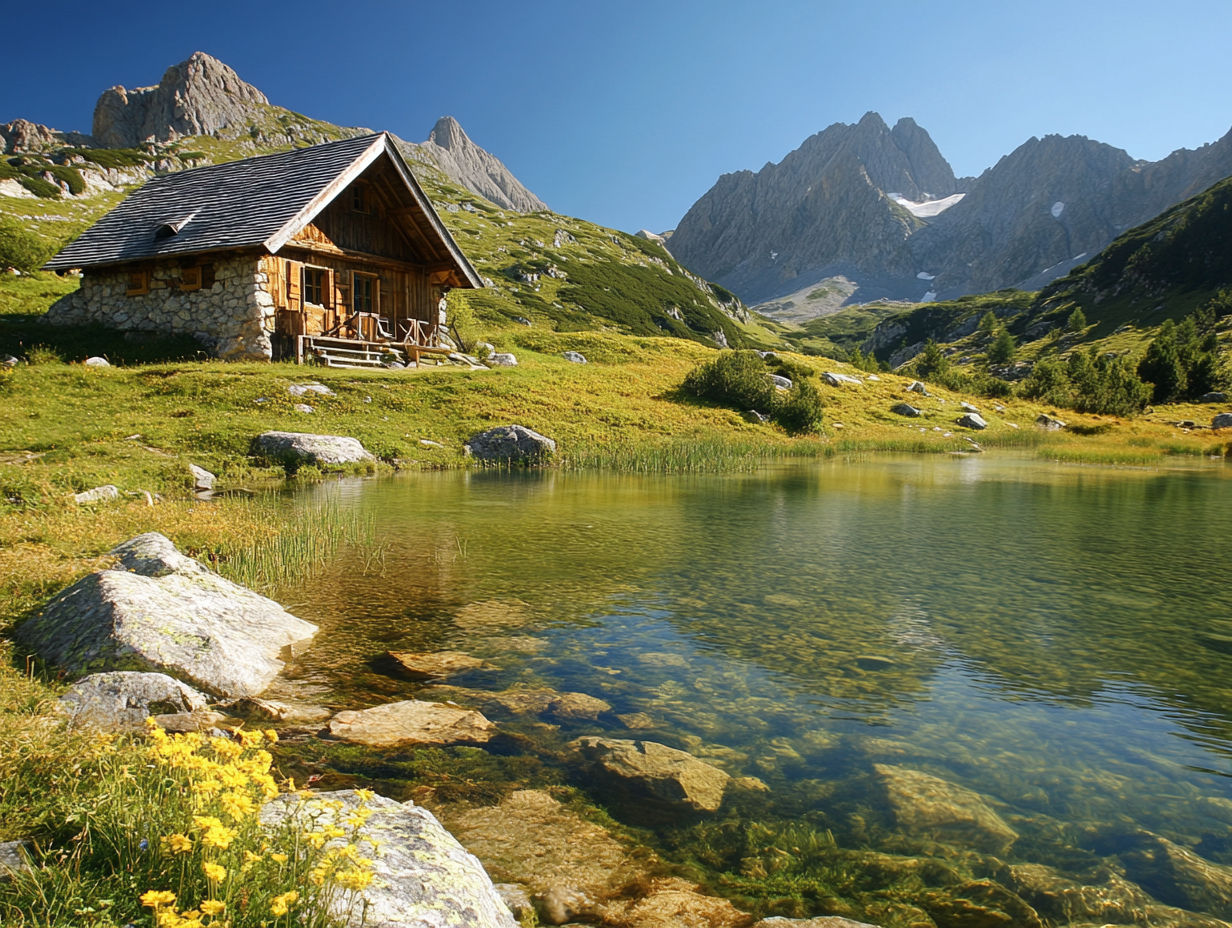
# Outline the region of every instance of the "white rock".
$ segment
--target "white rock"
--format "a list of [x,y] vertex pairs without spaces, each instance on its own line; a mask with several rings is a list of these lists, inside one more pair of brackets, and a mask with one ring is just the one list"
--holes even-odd
[[839,386],[843,384],[848,384],[859,385],[863,383],[859,378],[846,374],[834,372],[826,372],[822,375],[826,383],[832,386]]
[[104,485],[74,495],[75,501],[80,504],[116,499],[120,496],[120,492],[116,486],[112,485]]
[[207,709],[206,697],[187,685],[162,673],[128,671],[95,673],[78,681],[59,701],[69,715],[71,725],[80,728],[91,728],[106,731],[140,730],[147,717],[160,715],[199,712]]
[[505,352],[506,353],[495,353],[486,359],[486,363],[490,366],[510,367],[517,366],[518,362],[514,354]]
[[289,385],[287,388],[288,393],[294,396],[303,396],[309,393],[314,393],[325,396],[335,396],[336,394],[329,388],[323,385],[315,383],[296,385]]
[[15,637],[42,658],[70,674],[120,670],[167,671],[212,693],[234,697],[257,695],[267,688],[284,666],[279,657],[282,647],[311,638],[318,628],[286,612],[278,604],[220,576],[197,561],[181,554],[165,536],[147,532],[128,541],[110,552],[119,559],[116,569],[97,571],[55,596],[41,614],[20,626]]
[[96,356],[88,358],[83,362],[86,366],[99,367],[109,367],[110,365],[106,358]]
[[209,490],[213,489],[217,477],[210,472],[196,465],[189,464],[189,468],[194,484],[194,489],[201,490]]
[[784,390],[791,390],[793,386],[792,380],[784,376],[773,374],[769,374],[770,378],[776,388]]
[[375,460],[374,456],[367,452],[358,440],[351,437],[273,431],[260,434],[255,442],[257,449],[268,457],[279,461],[334,465],[371,461]]
[[299,404],[295,404],[293,408],[295,412],[304,413],[314,413],[315,411],[314,407],[303,403]]
[[578,352],[574,351],[565,351],[562,355],[563,358],[573,363],[580,364],[587,364],[588,362],[585,356]]

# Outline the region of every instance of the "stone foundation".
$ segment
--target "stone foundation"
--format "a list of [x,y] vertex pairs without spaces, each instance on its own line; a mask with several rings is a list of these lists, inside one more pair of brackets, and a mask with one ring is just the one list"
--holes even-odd
[[268,360],[272,357],[271,336],[274,326],[274,300],[268,291],[269,279],[260,269],[258,254],[223,257],[213,263],[214,285],[196,290],[180,291],[180,260],[157,261],[151,267],[150,293],[127,297],[129,267],[86,269],[80,289],[62,298],[52,305],[42,320],[53,325],[99,324],[122,330],[194,335],[215,357],[237,360]]

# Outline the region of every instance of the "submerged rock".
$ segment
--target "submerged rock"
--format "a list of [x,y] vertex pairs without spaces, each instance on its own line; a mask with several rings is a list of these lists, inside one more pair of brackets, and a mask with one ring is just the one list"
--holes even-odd
[[557,442],[521,425],[498,426],[477,434],[464,444],[466,454],[478,460],[488,462],[533,462],[542,460],[555,452]]
[[[516,922],[478,860],[464,849],[429,811],[410,802],[401,803],[376,795],[365,803],[372,813],[362,830],[356,849],[361,856],[371,858],[374,881],[359,893],[359,904],[352,908],[350,925],[371,928],[517,928]],[[347,833],[325,846],[342,846],[354,831],[347,821],[361,803],[354,790],[324,793],[306,801],[292,795],[277,798],[263,808],[260,819],[269,828],[292,820],[307,825],[314,816],[316,829],[337,825]],[[341,802],[341,810],[331,806]]]
[[899,826],[907,833],[931,838],[938,841],[968,846],[990,853],[1001,854],[1018,838],[1017,833],[990,808],[979,794],[960,786],[921,772],[898,766],[879,764],[873,766],[886,789]]
[[630,928],[682,928],[686,926],[705,926],[709,928],[743,928],[751,921],[748,915],[735,908],[729,900],[701,893],[698,885],[679,878],[654,879],[641,897],[629,902],[607,904],[602,910],[603,923]]
[[284,463],[337,465],[374,461],[375,457],[366,451],[358,440],[351,437],[275,431],[261,433],[254,441],[255,449],[270,459]]
[[1035,910],[1016,894],[992,880],[976,880],[953,888],[923,894],[920,903],[940,928],[1045,928]]
[[399,652],[391,651],[387,653],[411,676],[428,677],[442,677],[477,669],[493,670],[500,669],[484,660],[458,651],[422,652]]
[[73,727],[112,731],[140,730],[144,727],[145,719],[152,716],[199,712],[207,709],[207,697],[187,685],[165,674],[130,671],[118,671],[90,675],[77,682],[60,700]]
[[486,743],[493,735],[495,726],[479,712],[437,703],[408,700],[381,705],[365,710],[340,712],[329,723],[330,734],[341,740],[377,746],[390,746],[400,744],[429,744]]
[[23,624],[14,637],[41,657],[71,675],[118,670],[165,671],[217,695],[233,697],[254,696],[265,690],[285,665],[278,657],[283,647],[312,637],[318,628],[286,612],[278,604],[220,576],[197,561],[181,554],[165,536],[146,532],[112,550],[120,568],[93,573],[54,597],[39,616]]
[[779,916],[774,916],[762,920],[756,923],[752,928],[878,928],[867,923],[855,921],[837,916],[827,916],[805,919],[791,919]]
[[1153,901],[1142,889],[1111,871],[1106,871],[1103,881],[1092,885],[1084,885],[1062,876],[1050,867],[1038,864],[1022,864],[1005,867],[1003,873],[998,873],[998,880],[1005,883],[1044,918],[1058,924],[1073,921],[1090,921],[1101,924],[1130,924],[1139,920]]
[[1161,836],[1143,831],[1123,839],[1115,850],[1129,876],[1157,898],[1170,905],[1210,913],[1224,919],[1232,919],[1232,867],[1215,863]]
[[247,719],[296,723],[310,723],[323,721],[331,716],[330,710],[319,706],[251,697],[233,701],[219,706],[230,715]]
[[670,810],[712,812],[719,808],[730,777],[727,773],[700,760],[687,753],[650,741],[609,739],[589,735],[569,743],[591,775],[633,798],[638,797],[641,804],[659,805]]

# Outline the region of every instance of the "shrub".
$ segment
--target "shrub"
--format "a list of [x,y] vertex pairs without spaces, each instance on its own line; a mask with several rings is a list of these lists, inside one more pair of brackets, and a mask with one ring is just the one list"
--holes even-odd
[[1023,382],[1020,389],[1024,396],[1043,400],[1052,405],[1061,406],[1088,413],[1131,416],[1143,409],[1151,397],[1151,386],[1139,378],[1130,358],[1100,356],[1095,346],[1088,352],[1074,352],[1064,366],[1058,359],[1042,359],[1036,363],[1031,373]]
[[1153,385],[1152,402],[1164,403],[1197,398],[1224,385],[1225,378],[1221,370],[1217,336],[1209,329],[1205,335],[1200,334],[1199,326],[1209,324],[1209,314],[1204,306],[1199,312],[1187,317],[1179,326],[1167,319],[1160,327],[1155,339],[1151,342],[1137,368],[1138,376]]
[[982,316],[978,325],[978,330],[982,335],[991,336],[996,332],[997,326],[997,320],[995,314],[990,310]]
[[699,398],[742,410],[756,410],[770,414],[778,404],[776,389],[767,372],[765,363],[754,350],[722,351],[714,360],[701,364],[686,375],[683,386],[686,391]]
[[820,391],[808,380],[796,380],[786,399],[781,401],[775,415],[776,421],[791,434],[805,434],[819,431],[823,421],[823,405]]

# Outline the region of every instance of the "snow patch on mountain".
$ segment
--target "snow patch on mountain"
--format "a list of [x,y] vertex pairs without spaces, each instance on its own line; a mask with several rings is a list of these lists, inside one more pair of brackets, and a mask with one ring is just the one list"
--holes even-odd
[[922,218],[933,218],[958,203],[965,197],[965,193],[958,193],[941,199],[921,201],[912,201],[897,193],[889,193],[889,197],[917,217]]

